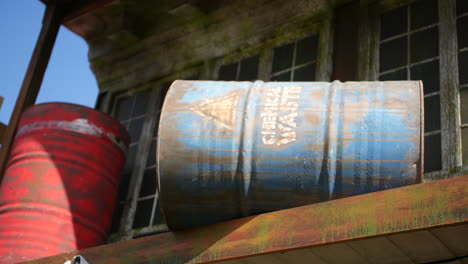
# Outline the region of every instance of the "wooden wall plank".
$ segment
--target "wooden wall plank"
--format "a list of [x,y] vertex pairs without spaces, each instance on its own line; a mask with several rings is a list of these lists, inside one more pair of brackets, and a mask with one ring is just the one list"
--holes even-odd
[[468,225],[460,225],[442,229],[435,229],[429,231],[446,246],[458,257],[464,256],[468,255]]
[[448,259],[452,259],[456,256],[450,252],[450,250],[428,231],[420,231],[389,236],[388,239],[400,248],[410,259],[416,263],[422,263],[431,262]]
[[368,240],[360,240],[352,241],[347,244],[370,262],[376,264],[395,263],[406,264],[410,264],[414,263],[397,247],[390,241],[385,237],[381,237]]

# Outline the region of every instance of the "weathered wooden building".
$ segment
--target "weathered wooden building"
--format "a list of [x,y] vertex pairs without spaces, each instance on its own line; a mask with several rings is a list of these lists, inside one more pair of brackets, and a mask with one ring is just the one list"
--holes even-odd
[[[452,219],[443,211],[457,203],[466,206],[468,155],[468,0],[291,0],[287,1],[275,0],[95,0],[72,4],[59,0],[68,12],[62,23],[89,43],[89,60],[100,89],[96,108],[113,115],[129,130],[131,142],[109,243],[165,232],[166,228],[158,200],[156,173],[156,141],[159,116],[166,91],[171,82],[176,79],[197,80],[331,81],[420,80],[424,82],[425,121],[424,166],[426,184],[417,188],[433,193],[423,198],[440,199],[447,196],[446,207],[432,204],[418,206],[423,200],[409,195],[407,209],[415,211],[413,216],[402,213],[403,207],[393,207],[373,194],[366,196],[380,204],[367,205],[371,213],[388,205],[389,211],[382,217],[394,217],[398,223],[380,231],[344,236],[343,240],[376,236],[457,224],[449,231],[419,231],[423,234],[408,233],[408,237],[379,238],[373,242],[350,245],[342,244],[320,251],[282,254],[277,252],[340,241],[322,237],[321,242],[307,244],[307,229],[296,244],[275,246],[255,243],[264,238],[260,234],[247,242],[251,247],[264,246],[245,253],[234,244],[217,245],[233,254],[203,251],[217,244],[215,236],[222,242],[222,234],[248,224],[237,221],[211,236],[208,228],[179,235],[156,236],[137,242],[127,241],[105,250],[106,254],[120,254],[115,250],[132,251],[137,258],[127,263],[160,263],[150,254],[169,254],[172,258],[162,258],[166,263],[192,261],[220,260],[271,252],[277,254],[258,263],[286,263],[315,260],[319,263],[366,263],[388,263],[418,263],[451,259],[456,263],[465,263],[468,252],[466,207],[455,209],[460,214]],[[251,220],[253,226],[269,217],[306,216],[297,208]],[[182,245],[202,236],[210,237],[206,247],[198,249]],[[415,225],[410,219],[415,216],[441,218]],[[345,207],[346,202],[332,201],[329,210]],[[300,232],[299,224],[276,232]],[[421,249],[411,249],[411,243],[427,242]],[[438,252],[426,258],[419,258],[418,252],[430,252]],[[89,259],[99,259],[97,251],[89,251]],[[391,190],[388,195],[405,195],[403,191]],[[279,233],[268,238],[280,244]],[[404,228],[397,218],[409,222]],[[333,227],[324,224],[323,231]],[[43,0],[51,6],[55,1]],[[193,253],[181,253],[185,248]],[[353,199],[358,204],[364,200]],[[160,250],[157,243],[166,248]],[[379,222],[374,227],[380,230]]]

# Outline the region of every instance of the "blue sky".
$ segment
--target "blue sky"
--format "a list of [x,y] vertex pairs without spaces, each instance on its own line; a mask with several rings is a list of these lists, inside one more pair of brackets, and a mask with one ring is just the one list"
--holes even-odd
[[[0,45],[0,94],[5,100],[0,110],[0,122],[7,124],[15,104],[24,76],[41,28],[45,7],[39,0],[0,0],[0,10],[2,10],[2,23],[0,23],[0,34],[1,38]],[[59,32],[47,70],[36,103],[57,101],[74,103],[94,107],[98,91],[96,80],[90,69],[87,55],[88,47],[85,41],[78,36],[62,26]]]

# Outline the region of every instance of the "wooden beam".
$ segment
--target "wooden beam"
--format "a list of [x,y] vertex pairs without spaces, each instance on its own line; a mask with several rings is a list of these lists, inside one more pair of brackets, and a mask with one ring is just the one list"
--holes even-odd
[[4,142],[3,146],[0,150],[0,176],[2,176],[5,169],[7,161],[14,137],[19,121],[21,115],[26,108],[34,104],[40,89],[40,88],[50,57],[61,23],[62,16],[60,11],[60,7],[56,5],[48,5],[46,10],[41,31],[34,50],[24,79],[7,129],[6,130],[4,136]]
[[436,181],[320,203],[224,222],[190,230],[166,233],[92,248],[33,261],[28,263],[44,264],[49,263],[61,263],[75,255],[83,255],[89,263],[202,263],[227,260],[288,251],[302,248],[322,246],[340,242],[349,242],[379,236],[386,236],[465,224],[468,220],[468,175],[444,180]]

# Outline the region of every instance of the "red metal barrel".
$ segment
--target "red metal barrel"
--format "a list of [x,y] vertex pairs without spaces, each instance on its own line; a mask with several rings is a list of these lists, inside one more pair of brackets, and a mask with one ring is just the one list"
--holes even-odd
[[109,230],[119,183],[125,159],[125,154],[129,141],[129,137],[126,131],[116,120],[98,111],[82,106],[63,103],[46,103],[33,106],[25,111],[20,122],[6,171],[3,177],[0,189],[0,263],[13,263],[52,255],[98,245],[104,243]]

